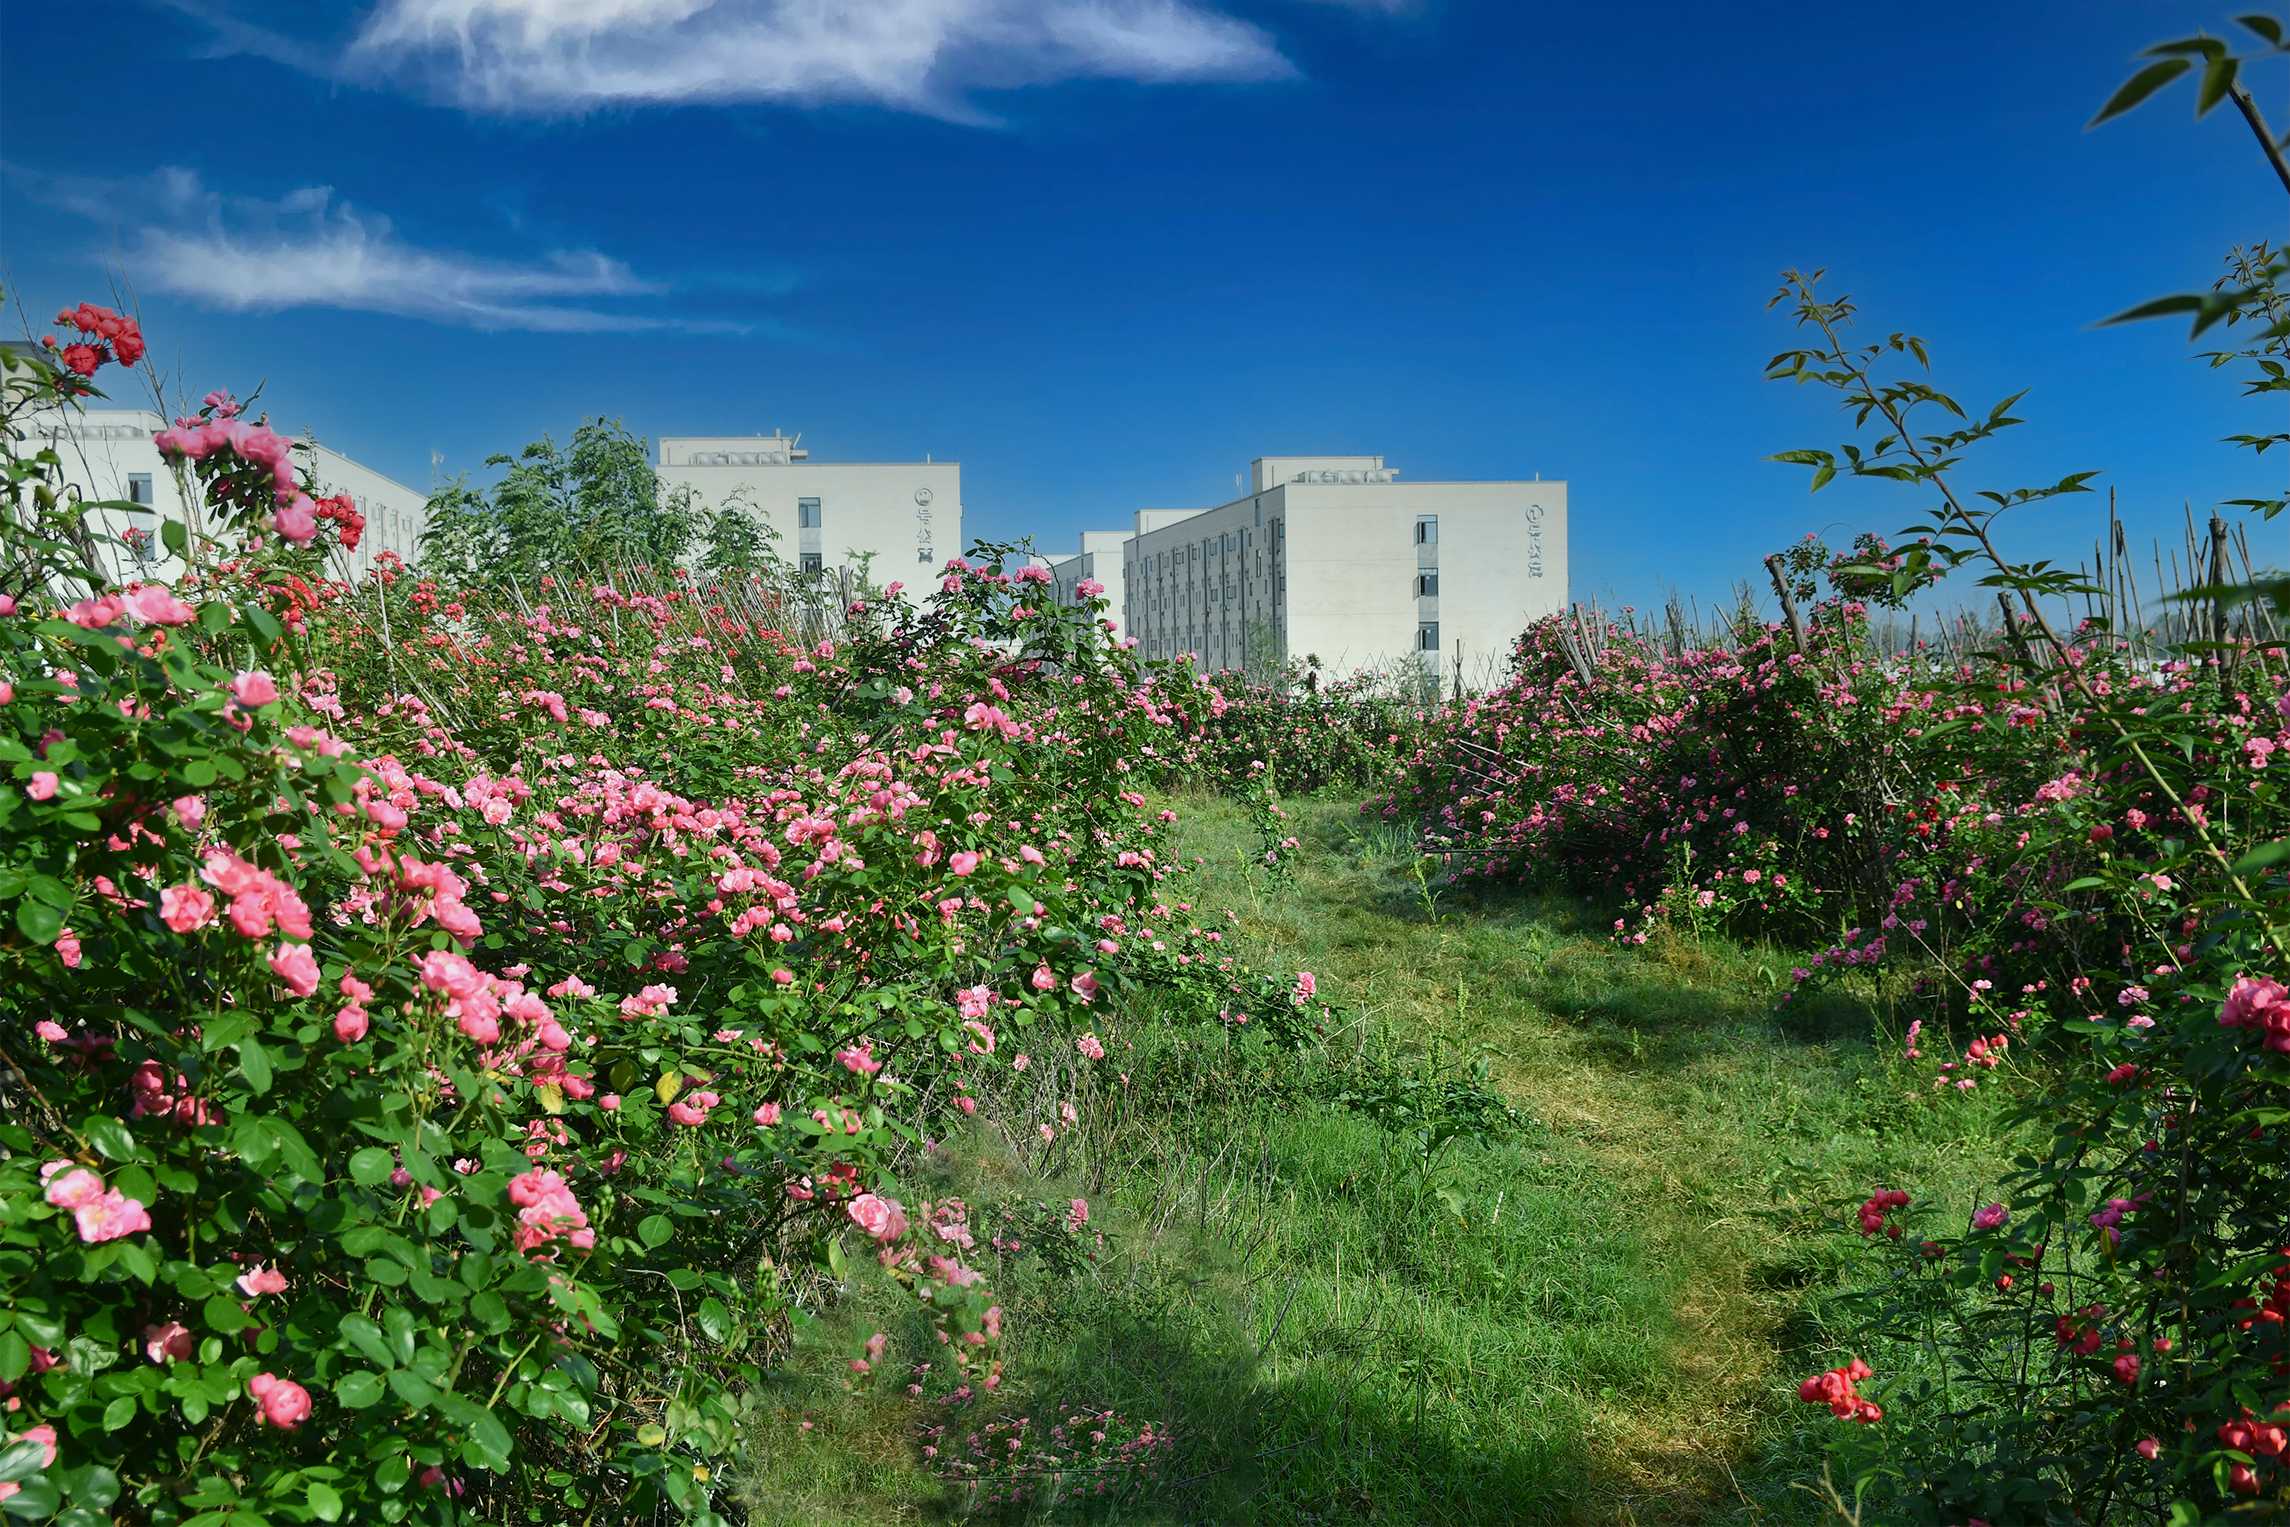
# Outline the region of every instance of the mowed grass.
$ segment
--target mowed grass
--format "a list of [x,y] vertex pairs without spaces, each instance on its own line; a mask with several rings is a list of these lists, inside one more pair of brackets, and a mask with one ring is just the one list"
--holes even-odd
[[[2000,1147],[1995,1090],[1937,1099],[1892,1061],[1881,1012],[1840,1000],[1774,1013],[1784,960],[1712,941],[1619,948],[1565,905],[1435,894],[1400,834],[1363,824],[1342,802],[1293,805],[1305,844],[1296,886],[1276,889],[1247,866],[1254,835],[1229,805],[1187,801],[1186,850],[1204,861],[1187,894],[1202,917],[1237,911],[1240,952],[1263,964],[1310,971],[1360,1022],[1318,1051],[1268,1060],[1215,1029],[1149,1010],[1109,1016],[1104,1068],[1049,1054],[982,1108],[979,1126],[913,1173],[920,1186],[986,1203],[1085,1196],[1108,1242],[1095,1263],[1055,1272],[1022,1257],[999,1285],[1011,1313],[1005,1405],[1112,1408],[1175,1435],[1151,1488],[1068,1480],[1006,1516],[1146,1521],[1620,1523],[1819,1520],[1821,1505],[1796,1484],[1815,1471],[1826,1413],[1794,1403],[1795,1379],[1843,1357],[1822,1315],[1851,1255],[1850,1210],[1874,1185],[1906,1182],[1970,1206]],[[970,1504],[921,1470],[911,1415],[887,1394],[847,1394],[830,1364],[876,1326],[919,1335],[896,1303],[863,1284],[825,1320],[824,1356],[778,1380],[745,1475],[758,1520],[930,1521]],[[1428,1173],[1421,1147],[1348,1106],[1368,1079],[1452,1075],[1478,1055],[1522,1122],[1502,1140],[1457,1144]],[[1034,1130],[1068,1097],[1082,1101],[1084,1123],[1045,1147]]]

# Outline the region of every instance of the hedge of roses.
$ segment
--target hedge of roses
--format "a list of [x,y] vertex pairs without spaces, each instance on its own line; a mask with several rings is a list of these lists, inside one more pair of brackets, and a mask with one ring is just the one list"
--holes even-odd
[[1328,678],[1315,663],[1293,665],[1269,682],[1238,671],[1213,675],[1217,702],[1203,719],[1197,742],[1187,755],[1192,773],[1229,792],[1246,793],[1267,770],[1282,790],[1301,795],[1336,790],[1360,793],[1381,787],[1411,746],[1432,710],[1401,682],[1371,672]]
[[779,634],[771,589],[674,577],[560,578],[483,596],[438,587],[391,561],[356,589],[325,578],[324,556],[358,528],[327,505],[290,446],[219,393],[160,439],[227,543],[166,525],[166,546],[198,569],[173,585],[108,586],[92,569],[89,508],[62,491],[54,453],[22,449],[24,412],[84,393],[86,371],[8,360],[7,594],[0,601],[0,1398],[0,1512],[54,1521],[623,1520],[665,1509],[708,1521],[756,1378],[784,1352],[797,1295],[821,1276],[895,1279],[936,1325],[937,1350],[909,1354],[934,1401],[996,1390],[1000,1310],[973,1260],[963,1205],[902,1196],[896,1171],[914,1144],[974,1107],[970,1086],[1032,1030],[1079,1033],[1132,986],[1177,989],[1187,1009],[1273,1045],[1309,1033],[1326,1015],[1292,980],[1245,972],[1161,896],[1169,830],[1136,760],[1174,757],[1203,691],[1141,668],[1105,634],[1101,608],[1062,608],[993,553],[949,564],[927,605],[853,606],[840,639],[804,648]]
[[[1892,566],[1822,556],[1837,576],[1804,630],[1746,625],[1729,642],[1672,650],[1620,628],[1552,618],[1524,634],[1508,685],[1440,712],[1393,788],[1367,809],[1416,826],[1459,881],[1551,885],[1604,900],[1629,942],[1665,928],[1726,931],[1813,948],[1794,980],[1876,982],[1906,1008],[1901,1081],[1927,1096],[1992,1085],[2008,1061],[2027,1145],[1974,1203],[1928,1203],[1909,1183],[1880,1183],[1841,1220],[1875,1255],[1843,1318],[1859,1347],[1798,1391],[1833,1414],[1835,1452],[1876,1520],[1943,1524],[2239,1519],[2290,1508],[2290,953],[2290,807],[2279,780],[2290,739],[2290,670],[2282,644],[2206,643],[2160,657],[2098,624],[2058,632],[2024,606],[1987,654],[1882,657],[1869,641],[1862,595],[1914,581],[1951,547],[1991,548],[1983,521],[1964,515]],[[1993,561],[1996,583],[2043,588],[2045,575]],[[1823,352],[1839,373],[1859,352]]]

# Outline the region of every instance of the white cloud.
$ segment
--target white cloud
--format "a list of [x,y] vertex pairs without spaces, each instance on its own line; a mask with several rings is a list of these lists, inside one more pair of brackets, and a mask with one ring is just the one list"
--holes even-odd
[[407,77],[466,107],[499,112],[575,112],[602,106],[695,102],[868,102],[949,117],[976,119],[965,92],[1088,77],[1149,81],[1274,79],[1294,72],[1267,33],[1196,0],[382,0],[350,47],[351,72]]
[[302,187],[272,199],[223,195],[206,187],[196,172],[170,166],[146,181],[125,184],[31,176],[33,194],[82,216],[110,220],[119,206],[140,206],[143,220],[116,256],[140,286],[232,311],[271,311],[318,307],[382,313],[488,330],[588,332],[663,328],[668,319],[597,304],[660,296],[666,288],[638,277],[625,263],[591,250],[557,250],[514,261],[406,242],[385,217],[363,212],[322,186]]

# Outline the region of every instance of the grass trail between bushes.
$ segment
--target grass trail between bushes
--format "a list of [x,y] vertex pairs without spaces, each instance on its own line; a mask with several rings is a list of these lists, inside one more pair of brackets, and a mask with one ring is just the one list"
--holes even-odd
[[[1107,1013],[1104,1068],[1050,1055],[987,1099],[977,1128],[917,1177],[983,1204],[1087,1196],[1107,1248],[1079,1270],[1023,1257],[999,1284],[1011,1314],[1006,1413],[1106,1407],[1174,1434],[1154,1478],[1070,1476],[1003,1517],[1064,1520],[1328,1522],[1797,1522],[1823,1519],[1807,1490],[1827,1412],[1794,1404],[1795,1378],[1837,1359],[1852,1333],[1824,1324],[1852,1245],[1841,1227],[1872,1186],[1913,1177],[1970,1204],[2000,1140],[1991,1095],[1933,1097],[1896,1070],[1879,1011],[1838,999],[1775,1012],[1786,958],[1712,940],[1623,949],[1565,904],[1463,897],[1420,881],[1407,839],[1335,802],[1291,803],[1304,844],[1295,885],[1276,888],[1248,867],[1255,834],[1231,805],[1184,801],[1186,852],[1206,862],[1188,888],[1200,916],[1237,912],[1236,951],[1262,965],[1315,971],[1323,991],[1363,1020],[1320,1051],[1249,1065],[1225,1032],[1156,1012]],[[927,1521],[981,1505],[924,1472],[909,1417],[889,1393],[846,1393],[828,1360],[900,1311],[862,1287],[825,1318],[824,1356],[779,1381],[746,1473],[757,1520]],[[1477,1056],[1524,1124],[1510,1139],[1459,1142],[1427,1170],[1423,1151],[1357,1106],[1368,1093],[1427,1104]],[[1083,1124],[1044,1147],[1037,1131],[1069,1097],[1083,1101]]]

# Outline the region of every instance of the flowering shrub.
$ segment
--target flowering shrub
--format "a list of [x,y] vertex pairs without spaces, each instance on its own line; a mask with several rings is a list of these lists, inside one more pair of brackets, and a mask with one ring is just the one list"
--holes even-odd
[[[1876,980],[1913,1014],[1902,1053],[1910,1085],[1961,1091],[2012,1064],[2029,1146],[1973,1204],[1934,1204],[1888,1184],[1837,1215],[1870,1249],[1870,1274],[1839,1312],[1861,1356],[1805,1380],[1798,1393],[1840,1419],[1830,1446],[1886,1523],[2193,1521],[2290,1507],[2290,1194],[2290,1014],[2290,814],[2275,759],[2290,742],[2290,665],[2268,622],[2229,620],[2227,596],[2283,601],[2278,578],[2216,592],[2197,641],[2171,648],[2128,626],[2100,581],[2006,559],[1993,533],[2003,511],[2080,491],[2087,476],[1974,497],[1955,486],[1963,455],[2016,420],[1963,410],[1924,379],[1921,341],[1851,342],[1853,309],[1793,275],[1783,292],[1807,338],[1773,362],[1776,377],[1832,387],[1875,439],[1785,455],[1825,482],[1842,472],[1910,482],[1941,502],[1896,548],[1868,537],[1842,558],[1815,544],[1768,563],[1792,601],[1827,596],[1783,625],[1746,621],[1716,644],[1670,643],[1579,616],[1542,622],[1523,637],[1507,687],[1441,711],[1376,812],[1418,826],[1457,880],[1543,882],[1610,899],[1617,937],[1639,942],[1661,927],[1722,930],[1815,946],[1795,981]],[[1868,638],[1866,602],[1908,596],[1960,567],[2005,596],[1988,650],[1884,656]],[[2258,260],[2227,306],[2262,327],[2254,347],[2218,357],[2257,361],[2255,391],[2277,390],[2290,335],[2273,292],[2281,262]],[[2091,599],[2098,614],[2070,629],[2051,618],[2061,594]]]
[[764,623],[742,587],[633,573],[613,583],[546,574],[516,596],[441,587],[390,559],[356,589],[325,579],[321,556],[358,532],[286,443],[219,393],[162,437],[212,531],[170,522],[163,538],[196,569],[173,586],[104,586],[72,551],[86,530],[49,453],[17,453],[22,413],[85,392],[83,373],[8,358],[8,561],[0,614],[0,1377],[12,1444],[0,1456],[8,1513],[73,1522],[393,1521],[505,1515],[542,1499],[619,1520],[667,1508],[704,1521],[761,1371],[784,1350],[797,1300],[819,1279],[884,1278],[910,1293],[935,1333],[934,1400],[998,1390],[1000,1311],[957,1218],[900,1190],[901,1162],[1040,1026],[1081,1047],[1105,1005],[1152,987],[1182,1014],[1252,1013],[1265,1043],[1294,1042],[1325,1026],[1326,1006],[1238,966],[1163,897],[1169,815],[1147,804],[1145,768],[1207,701],[1197,685],[1139,668],[1087,611],[1047,606],[995,554],[950,563],[928,608],[853,605],[838,641],[802,644]]
[[1430,711],[1401,679],[1369,672],[1329,680],[1313,660],[1291,665],[1269,683],[1238,672],[1214,675],[1215,703],[1201,719],[1197,740],[1187,755],[1193,772],[1233,794],[1245,794],[1259,764],[1271,769],[1286,791],[1302,795],[1333,789],[1365,792],[1383,781]]

